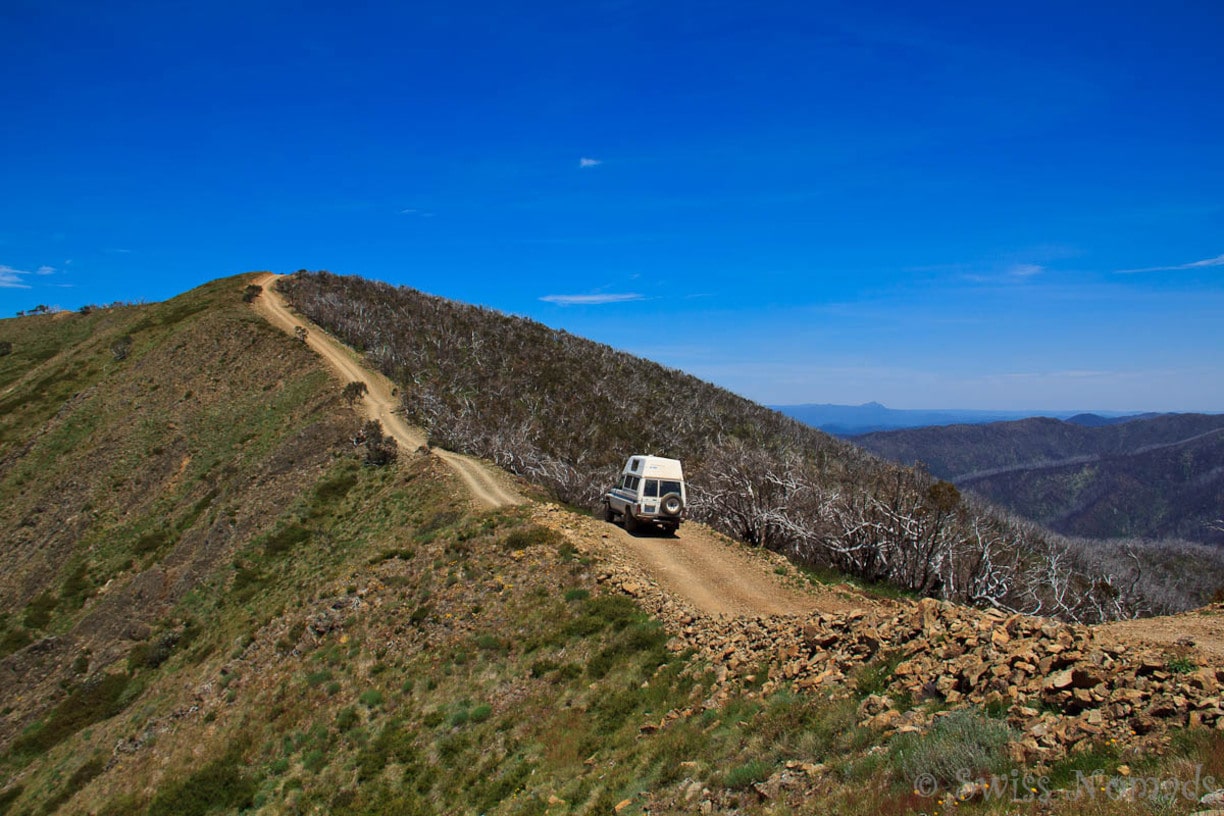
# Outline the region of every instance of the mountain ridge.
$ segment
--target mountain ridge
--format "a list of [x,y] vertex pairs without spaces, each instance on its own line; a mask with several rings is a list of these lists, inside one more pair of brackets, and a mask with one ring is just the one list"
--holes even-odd
[[1112,424],[1126,422],[1133,418],[1154,415],[1135,412],[1097,411],[1070,411],[963,409],[893,409],[873,401],[861,405],[809,404],[776,405],[771,407],[804,423],[841,437],[849,438],[868,433],[913,428],[967,424],[984,424],[1005,421],[1014,421],[1037,417],[1048,417],[1078,423]]
[[1114,423],[1083,425],[1046,418],[1033,418],[1017,422],[894,431],[857,437],[854,441],[877,454],[901,462],[920,462],[935,474],[1064,534],[1094,537],[1177,537],[1206,543],[1224,543],[1224,536],[1212,526],[1224,505],[1224,417],[1212,414],[1166,414]]

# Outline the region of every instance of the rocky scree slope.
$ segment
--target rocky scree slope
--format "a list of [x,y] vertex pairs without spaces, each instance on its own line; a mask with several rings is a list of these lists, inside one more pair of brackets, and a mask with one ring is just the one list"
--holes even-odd
[[[1103,740],[1126,744],[1161,743],[1173,727],[1224,728],[1224,709],[1220,694],[1224,676],[1224,643],[1197,644],[1194,637],[1204,620],[1224,623],[1224,604],[1162,620],[1183,633],[1174,644],[1144,643],[1142,628],[1132,628],[1121,638],[1114,630],[990,610],[977,610],[928,598],[917,601],[875,598],[846,586],[836,589],[837,599],[812,615],[730,618],[705,616],[668,593],[591,523],[570,517],[559,508],[542,506],[536,519],[572,541],[581,552],[592,552],[606,566],[597,579],[636,598],[676,634],[670,648],[695,648],[716,667],[717,684],[762,680],[762,694],[782,688],[846,691],[867,664],[884,666],[879,692],[862,701],[862,724],[895,734],[929,728],[934,715],[918,703],[936,701],[942,705],[987,707],[1004,713],[1018,733],[1012,748],[1018,762],[1048,761]],[[669,713],[666,719],[700,713],[698,707]],[[725,704],[727,694],[715,691],[706,703]]]

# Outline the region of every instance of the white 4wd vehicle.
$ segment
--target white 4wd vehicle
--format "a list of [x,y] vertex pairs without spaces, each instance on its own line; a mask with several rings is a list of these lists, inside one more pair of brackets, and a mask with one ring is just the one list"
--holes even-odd
[[627,531],[632,532],[647,524],[659,526],[672,533],[679,527],[687,509],[687,498],[682,466],[678,460],[646,455],[634,455],[629,458],[622,471],[620,479],[603,497],[605,519],[610,522],[620,516]]

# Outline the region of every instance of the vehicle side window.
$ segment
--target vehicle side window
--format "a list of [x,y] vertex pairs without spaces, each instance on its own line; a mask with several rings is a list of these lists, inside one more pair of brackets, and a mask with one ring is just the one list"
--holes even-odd
[[647,479],[645,485],[643,496],[655,498],[659,495],[658,490],[659,482],[654,479]]
[[660,485],[660,495],[666,495],[670,493],[681,494],[681,484],[677,481],[662,481]]

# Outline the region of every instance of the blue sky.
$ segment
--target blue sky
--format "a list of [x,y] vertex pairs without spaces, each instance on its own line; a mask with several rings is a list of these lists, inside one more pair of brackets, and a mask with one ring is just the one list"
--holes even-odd
[[444,2],[383,3],[6,0],[0,4],[0,315],[35,306],[163,299],[211,279],[250,270],[327,269],[379,279],[530,317],[694,373],[766,404],[879,401],[896,408],[1224,410],[1224,60],[1224,3],[1054,3]]

